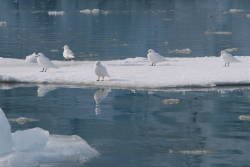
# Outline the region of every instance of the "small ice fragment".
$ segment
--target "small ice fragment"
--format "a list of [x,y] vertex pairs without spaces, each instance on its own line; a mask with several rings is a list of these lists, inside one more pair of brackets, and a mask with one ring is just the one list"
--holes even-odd
[[241,49],[237,48],[228,48],[223,50],[226,51],[230,53],[239,51]]
[[217,153],[215,151],[209,150],[183,150],[175,151],[171,149],[170,148],[169,153],[172,153],[182,154],[191,155],[201,155],[208,154]]
[[179,99],[166,99],[162,100],[162,103],[165,104],[177,104],[181,102],[181,100]]
[[170,54],[191,54],[192,52],[192,50],[188,48],[184,49],[177,49],[167,52]]
[[87,14],[91,14],[91,10],[89,9],[83,9],[85,10],[80,10],[80,13]]
[[242,9],[231,9],[230,8],[229,13],[235,14],[239,13],[243,13],[245,11]]
[[0,21],[0,27],[6,27],[7,26],[7,22],[5,21]]
[[250,115],[240,115],[239,118],[239,120],[246,121],[250,121]]
[[48,14],[50,16],[60,16],[64,15],[64,11],[49,11]]
[[206,31],[205,34],[208,35],[232,35],[232,32],[220,31],[216,31],[214,32],[210,31]]
[[246,18],[250,18],[250,14],[248,14],[247,13]]
[[94,15],[98,15],[99,14],[101,10],[99,9],[92,9],[91,13]]
[[31,122],[35,122],[39,121],[39,120],[31,118],[21,117],[17,118],[12,118],[8,119],[9,121],[17,123],[21,125]]

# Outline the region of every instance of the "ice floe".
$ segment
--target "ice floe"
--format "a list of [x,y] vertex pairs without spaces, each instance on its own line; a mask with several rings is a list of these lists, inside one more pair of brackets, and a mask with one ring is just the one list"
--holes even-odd
[[242,9],[230,9],[227,11],[223,13],[226,14],[238,14],[246,12]]
[[181,102],[181,100],[179,99],[163,99],[162,102],[164,104],[177,104]]
[[64,15],[64,11],[48,11],[48,15],[51,16],[60,16]]
[[13,118],[7,119],[11,122],[14,122],[21,125],[31,122],[35,122],[40,121],[38,119],[30,118],[22,117],[18,117],[20,118]]
[[171,54],[191,54],[192,52],[193,51],[189,48],[184,48],[186,49],[178,49],[172,50],[167,53]]
[[123,60],[101,61],[107,66],[111,79],[101,82],[96,82],[96,76],[93,70],[95,61],[75,61],[71,62],[59,61],[52,61],[58,68],[49,70],[45,73],[41,73],[38,64],[26,64],[25,60],[5,58],[0,59],[0,82],[4,83],[11,82],[19,83],[56,84],[88,86],[97,86],[119,88],[155,89],[200,87],[212,87],[230,85],[228,86],[237,85],[246,85],[250,84],[250,73],[249,68],[250,60],[250,56],[234,56],[241,62],[232,64],[227,68],[224,67],[224,62],[218,54],[217,58],[213,56],[209,57],[177,58],[164,58],[167,60],[160,63],[156,66],[150,66],[150,62],[144,57],[128,58]]
[[239,120],[246,121],[250,121],[250,115],[240,115],[239,118]]
[[111,12],[107,10],[95,9],[84,9],[79,11],[81,12],[79,13],[90,15],[97,15],[101,14],[106,15],[111,13]]
[[7,26],[7,22],[5,21],[0,21],[0,27],[6,27]]
[[232,35],[232,32],[222,31],[206,31],[205,34],[208,35]]
[[0,141],[0,167],[33,167],[44,166],[48,165],[52,167],[67,163],[71,164],[82,164],[88,160],[98,155],[99,154],[95,149],[88,145],[88,143],[78,136],[75,135],[71,136],[56,135],[52,135],[47,131],[40,128],[36,128],[13,132],[12,134],[9,123],[3,111],[0,108],[0,128],[1,132]]

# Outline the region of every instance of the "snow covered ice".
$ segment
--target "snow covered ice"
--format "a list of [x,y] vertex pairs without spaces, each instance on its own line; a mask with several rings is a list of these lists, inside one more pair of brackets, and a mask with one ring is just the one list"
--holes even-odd
[[0,58],[0,82],[36,83],[41,84],[64,84],[88,86],[103,86],[117,88],[129,88],[152,89],[160,89],[178,87],[213,87],[219,85],[229,85],[250,84],[250,73],[249,68],[250,60],[250,56],[235,56],[241,62],[230,64],[230,68],[224,67],[224,63],[220,56],[215,57],[205,57],[183,58],[166,58],[167,61],[159,63],[157,66],[152,67],[145,57],[130,58],[122,60],[102,61],[108,67],[108,71],[110,75],[110,79],[102,82],[96,82],[97,78],[93,70],[95,61],[76,61],[72,62],[58,61],[52,61],[58,68],[48,70],[46,73],[40,73],[40,67],[36,64],[26,64],[24,60],[18,59]]
[[99,154],[95,149],[88,145],[88,143],[78,136],[74,135],[73,136],[53,135],[49,134],[49,132],[45,130],[40,128],[36,128],[13,132],[12,134],[9,123],[3,111],[0,108],[0,128],[1,132],[0,141],[0,167],[35,167],[48,164],[54,164],[55,166],[61,163],[77,163],[81,164],[94,157]]

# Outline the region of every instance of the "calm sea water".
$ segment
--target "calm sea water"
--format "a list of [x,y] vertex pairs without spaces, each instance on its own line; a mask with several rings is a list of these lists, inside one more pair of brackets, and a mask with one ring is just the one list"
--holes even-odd
[[[44,53],[52,59],[62,59],[62,46],[67,43],[75,53],[78,60],[104,60],[117,59],[131,57],[145,56],[147,48],[152,48],[166,56],[184,56],[182,55],[167,54],[170,50],[189,48],[193,51],[192,54],[186,56],[213,56],[218,55],[220,50],[226,48],[235,47],[240,48],[239,55],[248,55],[250,51],[250,19],[246,18],[246,14],[250,13],[250,1],[244,0],[201,0],[201,1],[189,0],[83,0],[0,0],[0,21],[7,21],[7,27],[0,27],[0,56],[4,57],[23,58],[27,55],[35,51]],[[107,15],[100,14],[95,16],[91,15],[81,14],[79,11],[83,9],[92,9],[95,8],[110,11],[111,13]],[[204,35],[205,31],[223,31],[232,32],[232,35]],[[245,12],[240,14],[224,14],[227,10],[236,8],[245,10]],[[64,16],[49,16],[47,11],[64,11]]]
[[[239,115],[249,115],[250,97],[250,92],[249,88],[227,91],[220,89],[216,90],[151,92],[147,91],[113,90],[104,90],[96,88],[59,88],[47,85],[39,87],[41,94],[37,94],[37,86],[25,87],[19,85],[4,86],[0,85],[0,105],[6,113],[8,118],[27,117],[38,119],[40,121],[20,125],[12,123],[12,131],[29,128],[40,127],[49,130],[52,134],[79,135],[102,154],[84,165],[91,167],[115,166],[134,167],[201,167],[222,167],[249,166],[250,147],[249,143],[250,135],[250,121],[239,120]],[[165,56],[185,56],[189,57],[200,56],[216,56],[221,49],[234,47],[240,48],[239,55],[248,55],[250,51],[250,19],[246,18],[246,14],[250,12],[250,1],[242,0],[116,0],[0,0],[0,21],[7,21],[7,26],[0,27],[0,57],[22,58],[35,51],[44,53],[51,59],[62,60],[62,46],[67,43],[75,53],[78,60],[107,60],[131,57],[145,56],[147,48],[153,48]],[[91,15],[81,14],[79,10],[96,8],[109,11],[109,15]],[[188,55],[168,54],[170,50],[189,48],[193,51]],[[232,32],[232,35],[205,35],[205,31],[221,31]],[[244,9],[245,13],[237,14],[223,14],[228,10],[234,8]],[[164,104],[162,100],[171,98],[181,99],[178,104]],[[64,16],[49,16],[47,11],[64,11]],[[94,95],[100,103],[97,107]],[[105,98],[99,95],[107,95]]]
[[[212,167],[231,166],[248,166],[250,162],[249,158],[250,154],[250,147],[249,143],[250,135],[250,121],[244,121],[239,119],[239,115],[249,115],[250,97],[250,89],[235,90],[227,91],[223,90],[151,92],[147,91],[113,90],[106,90],[107,94],[106,98],[103,98],[98,107],[96,107],[94,96],[99,94],[102,89],[94,88],[61,88],[55,89],[41,97],[37,97],[37,87],[22,87],[6,90],[0,90],[0,105],[6,113],[8,118],[14,118],[23,116],[38,119],[40,121],[21,125],[11,123],[13,130],[32,128],[37,126],[48,130],[54,134],[61,134],[70,135],[75,134],[80,136],[99,151],[101,155],[85,164],[84,166],[94,167],[113,166],[136,167],[164,167],[169,166],[185,167],[208,166]],[[179,104],[164,104],[162,100],[171,98],[180,99]]]

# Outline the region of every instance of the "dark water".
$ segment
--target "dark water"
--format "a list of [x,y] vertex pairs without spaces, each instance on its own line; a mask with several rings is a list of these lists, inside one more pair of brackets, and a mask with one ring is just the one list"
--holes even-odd
[[[12,123],[13,130],[32,128],[37,126],[48,130],[52,133],[70,135],[75,134],[80,136],[101,153],[99,157],[91,160],[83,166],[95,167],[110,166],[139,167],[150,167],[154,166],[161,167],[169,166],[186,167],[207,166],[211,167],[232,166],[248,166],[250,162],[249,158],[250,154],[250,147],[249,143],[250,135],[250,121],[239,120],[239,115],[249,115],[250,97],[250,90],[246,89],[226,91],[222,90],[194,91],[181,91],[157,92],[139,91],[133,92],[129,90],[114,90],[110,91],[106,98],[100,103],[97,110],[93,96],[100,89],[94,88],[59,88],[52,91],[41,97],[37,97],[37,87],[22,87],[8,90],[0,90],[0,105],[6,113],[8,118],[24,116],[39,119],[39,122],[28,123],[24,125],[20,125]],[[179,104],[162,104],[162,100],[172,98],[180,99]],[[204,151],[203,154],[194,155],[194,153],[190,152],[183,153],[182,151],[196,151]]]
[[[0,20],[8,23],[7,27],[0,27],[0,56],[4,57],[21,58],[35,51],[42,51],[48,56],[53,59],[62,59],[62,46],[67,43],[75,53],[78,60],[91,60],[98,59],[102,60],[144,56],[148,48],[152,48],[167,56],[183,56],[179,55],[168,54],[169,50],[189,48],[193,51],[192,54],[186,56],[217,56],[220,50],[230,47],[236,47],[240,49],[239,55],[247,55],[250,51],[249,42],[250,44],[250,20],[245,17],[247,13],[250,13],[250,1],[246,0],[138,0],[32,0],[0,0]],[[80,14],[79,10],[97,8],[110,11],[111,13],[107,15],[88,15]],[[232,32],[232,35],[204,35],[205,31],[225,31]],[[226,11],[233,8],[246,10],[241,14],[222,14]],[[62,16],[49,16],[47,11],[63,11],[66,13]]]

